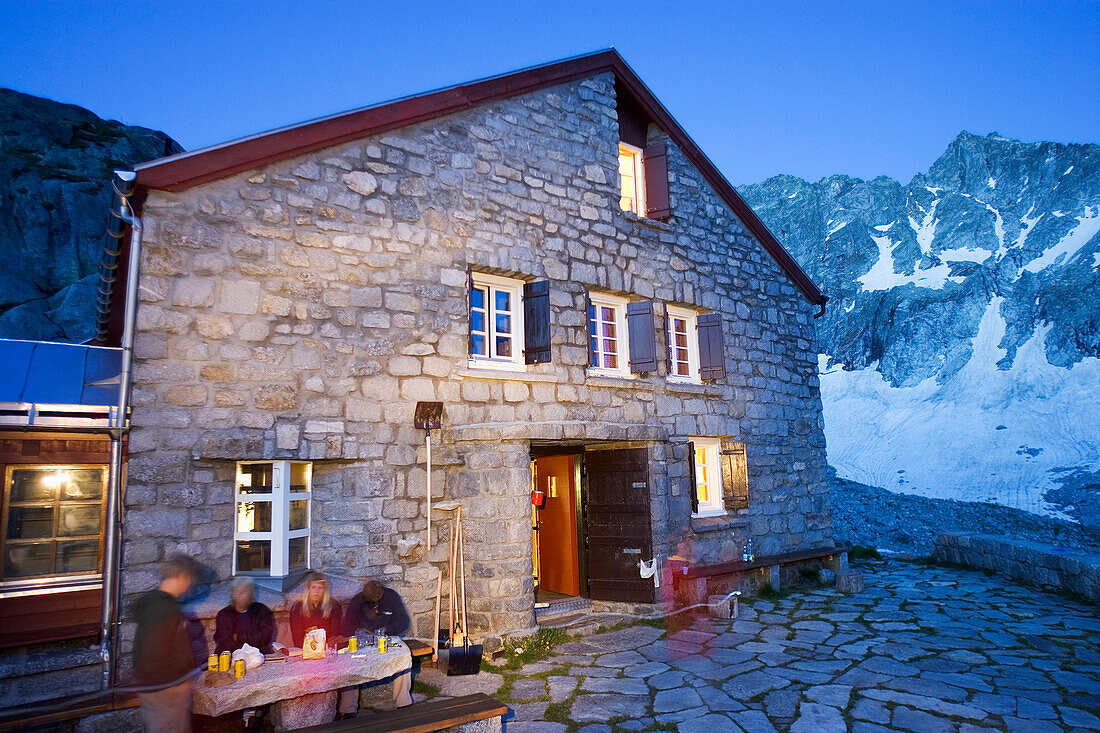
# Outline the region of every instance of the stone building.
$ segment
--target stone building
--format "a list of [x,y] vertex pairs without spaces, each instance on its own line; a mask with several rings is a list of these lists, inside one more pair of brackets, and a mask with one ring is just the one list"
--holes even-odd
[[136,202],[144,222],[122,568],[123,593],[134,594],[154,586],[157,561],[178,548],[202,557],[222,576],[249,572],[276,590],[290,590],[309,566],[354,579],[378,577],[403,593],[417,633],[429,637],[437,574],[448,563],[449,513],[433,514],[429,539],[425,434],[413,424],[418,402],[442,402],[442,429],[432,433],[432,500],[463,505],[470,623],[479,636],[532,625],[538,593],[602,601],[652,602],[653,583],[639,574],[638,563],[682,551],[701,565],[739,559],[749,538],[758,557],[832,545],[813,319],[826,300],[700,150],[613,50],[383,104],[138,166]]

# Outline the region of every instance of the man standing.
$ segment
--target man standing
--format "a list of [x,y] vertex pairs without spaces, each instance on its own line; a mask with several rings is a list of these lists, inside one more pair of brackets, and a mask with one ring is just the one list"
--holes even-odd
[[[360,630],[376,633],[383,632],[391,636],[403,636],[409,631],[410,618],[398,593],[374,580],[369,580],[363,585],[363,590],[351,599],[344,620],[344,630],[346,635],[350,636]],[[412,674],[410,670],[396,676],[393,681],[393,696],[395,707],[404,707],[413,704],[411,693]],[[339,713],[342,718],[353,717],[358,707],[358,689],[341,690],[339,701]]]
[[133,663],[138,684],[144,686],[164,686],[161,690],[139,694],[146,731],[157,733],[191,733],[191,715],[192,673],[196,667],[178,598],[189,590],[198,575],[198,566],[194,559],[184,553],[175,553],[168,556],[160,565],[161,581],[157,589],[145,593],[132,605],[132,614],[137,623],[133,654]]

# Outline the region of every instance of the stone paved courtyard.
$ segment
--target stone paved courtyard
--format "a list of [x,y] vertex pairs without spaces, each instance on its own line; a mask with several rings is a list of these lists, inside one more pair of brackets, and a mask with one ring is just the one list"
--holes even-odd
[[721,622],[697,618],[689,628],[669,633],[645,624],[587,636],[557,646],[555,656],[510,673],[448,678],[427,669],[417,679],[453,696],[481,689],[509,703],[515,716],[505,722],[507,733],[546,733],[663,730],[694,731],[790,731],[794,733],[902,731],[1057,731],[1100,730],[1100,622],[1096,608],[1040,592],[976,572],[890,561],[863,564],[867,590],[851,597],[826,589],[798,591],[776,601],[754,600],[742,605],[738,620]]

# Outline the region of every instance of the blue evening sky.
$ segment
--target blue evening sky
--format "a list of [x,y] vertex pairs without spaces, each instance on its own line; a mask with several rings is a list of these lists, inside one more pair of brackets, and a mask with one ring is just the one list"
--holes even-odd
[[793,2],[532,2],[391,1],[385,2],[293,2],[238,0],[231,2],[0,1],[0,85],[84,106],[101,116],[163,130],[191,149],[356,107],[614,46],[731,181],[740,185],[785,172],[813,180],[838,172],[867,178],[883,174],[904,180],[927,168],[961,129],[982,134],[993,132],[1029,141],[1100,142],[1100,3],[1096,2]]

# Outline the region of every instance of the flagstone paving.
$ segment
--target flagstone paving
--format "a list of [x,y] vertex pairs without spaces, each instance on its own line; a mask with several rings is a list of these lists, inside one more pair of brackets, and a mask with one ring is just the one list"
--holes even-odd
[[[552,733],[674,730],[693,733],[803,731],[809,733],[899,731],[1100,731],[1100,618],[1095,607],[1013,584],[976,572],[890,561],[864,564],[866,590],[849,596],[829,588],[795,592],[776,601],[757,599],[743,603],[738,620],[694,619],[689,627],[670,633],[644,624],[598,634],[557,646],[555,656],[477,686],[508,701],[514,715],[505,721],[507,733]],[[442,695],[456,695],[471,684],[426,669],[417,679],[439,687]]]

